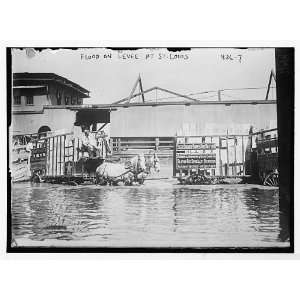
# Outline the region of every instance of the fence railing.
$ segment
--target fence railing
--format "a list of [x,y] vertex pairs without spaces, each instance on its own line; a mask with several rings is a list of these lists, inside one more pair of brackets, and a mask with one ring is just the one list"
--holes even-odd
[[154,150],[156,151],[171,150],[173,149],[173,137],[111,137],[110,141],[111,147],[112,150],[114,154],[119,154],[126,151],[143,150],[147,152],[147,151]]

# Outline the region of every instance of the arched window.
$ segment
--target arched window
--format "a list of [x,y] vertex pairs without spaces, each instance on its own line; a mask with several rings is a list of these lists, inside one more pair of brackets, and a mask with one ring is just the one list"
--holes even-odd
[[47,126],[41,126],[38,131],[39,137],[46,136],[47,132],[48,132],[52,130]]

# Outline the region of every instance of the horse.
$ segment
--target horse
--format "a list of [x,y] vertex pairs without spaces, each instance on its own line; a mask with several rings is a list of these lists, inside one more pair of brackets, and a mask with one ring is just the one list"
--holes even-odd
[[96,170],[96,183],[99,183],[101,185],[105,185],[108,183],[111,185],[116,185],[120,182],[124,182],[125,185],[132,185],[134,181],[142,184],[144,181],[146,174],[146,167],[145,158],[143,154],[139,154],[131,159],[130,161],[124,164],[117,163],[103,162]]

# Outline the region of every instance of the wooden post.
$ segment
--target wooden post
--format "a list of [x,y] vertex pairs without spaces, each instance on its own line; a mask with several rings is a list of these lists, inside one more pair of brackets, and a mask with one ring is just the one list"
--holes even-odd
[[236,176],[237,174],[237,164],[236,166],[237,162],[236,157],[236,153],[237,139],[235,135],[234,140],[234,174],[232,174]]
[[219,170],[220,174],[218,175],[223,176],[222,161],[221,156],[222,140],[220,135],[219,138]]
[[[206,167],[205,163],[206,163],[205,155],[202,157],[204,157],[202,161],[203,163],[202,162],[202,167],[204,175],[205,175]],[[205,143],[205,137],[206,136],[202,137],[202,143]],[[203,153],[204,155],[206,152],[204,148]]]
[[177,138],[175,135],[173,142],[173,174],[174,178],[176,176],[177,166],[176,156],[177,146]]
[[72,154],[72,170],[71,174],[73,175],[74,174],[74,170],[75,162],[74,163],[75,157],[75,142],[73,138],[72,140],[72,151],[73,149]]
[[218,101],[221,101],[221,90],[218,90]]
[[114,151],[113,146],[113,138],[110,138],[109,141],[111,152],[112,156]]
[[50,166],[50,139],[46,139],[46,150],[47,148],[46,155],[46,176],[50,175],[49,174]]
[[158,151],[159,149],[159,137],[155,138],[155,151]]
[[53,177],[54,175],[54,137],[50,138],[52,139],[52,165],[51,163],[52,167],[52,169],[51,173]]
[[121,151],[121,138],[118,138],[118,145],[117,150],[118,148],[118,153],[122,152]]
[[245,175],[245,160],[244,145],[244,136],[242,136],[242,156],[243,170],[243,175]]
[[[212,176],[216,175],[213,173],[213,170],[215,169],[211,168],[211,163],[210,164],[210,175],[214,175]],[[211,139],[210,140],[212,145],[213,141],[213,137],[211,135]],[[211,144],[211,152],[210,150],[211,154],[213,153],[212,146]],[[210,160],[211,161],[211,157]]]
[[63,143],[63,176],[65,173],[65,145],[66,137],[64,134],[63,138],[64,142]]
[[265,100],[268,100],[270,89],[272,80],[272,76],[276,82],[274,71],[272,69],[270,73],[269,80],[267,90],[266,97],[265,95]]
[[229,148],[228,143],[228,131],[227,129],[226,138],[226,147],[227,163],[226,174],[224,175],[228,176],[229,174],[229,150],[228,146]]
[[55,175],[57,175],[57,169],[58,161],[57,163],[58,149],[58,137],[56,137],[56,141],[55,156]]
[[62,136],[60,136],[60,170],[59,168],[60,172],[60,175],[62,175]]
[[80,151],[79,150],[80,146],[79,142],[79,138],[78,137],[77,148],[77,152],[76,150],[77,154],[77,162],[79,160],[80,156]]

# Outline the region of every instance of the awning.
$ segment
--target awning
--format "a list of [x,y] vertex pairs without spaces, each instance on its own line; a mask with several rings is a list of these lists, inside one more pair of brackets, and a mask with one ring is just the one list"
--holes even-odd
[[76,114],[76,120],[74,125],[77,126],[82,126],[80,125],[89,126],[92,124],[99,123],[110,123],[110,110],[108,109],[100,109],[87,108],[83,109],[79,109]]

